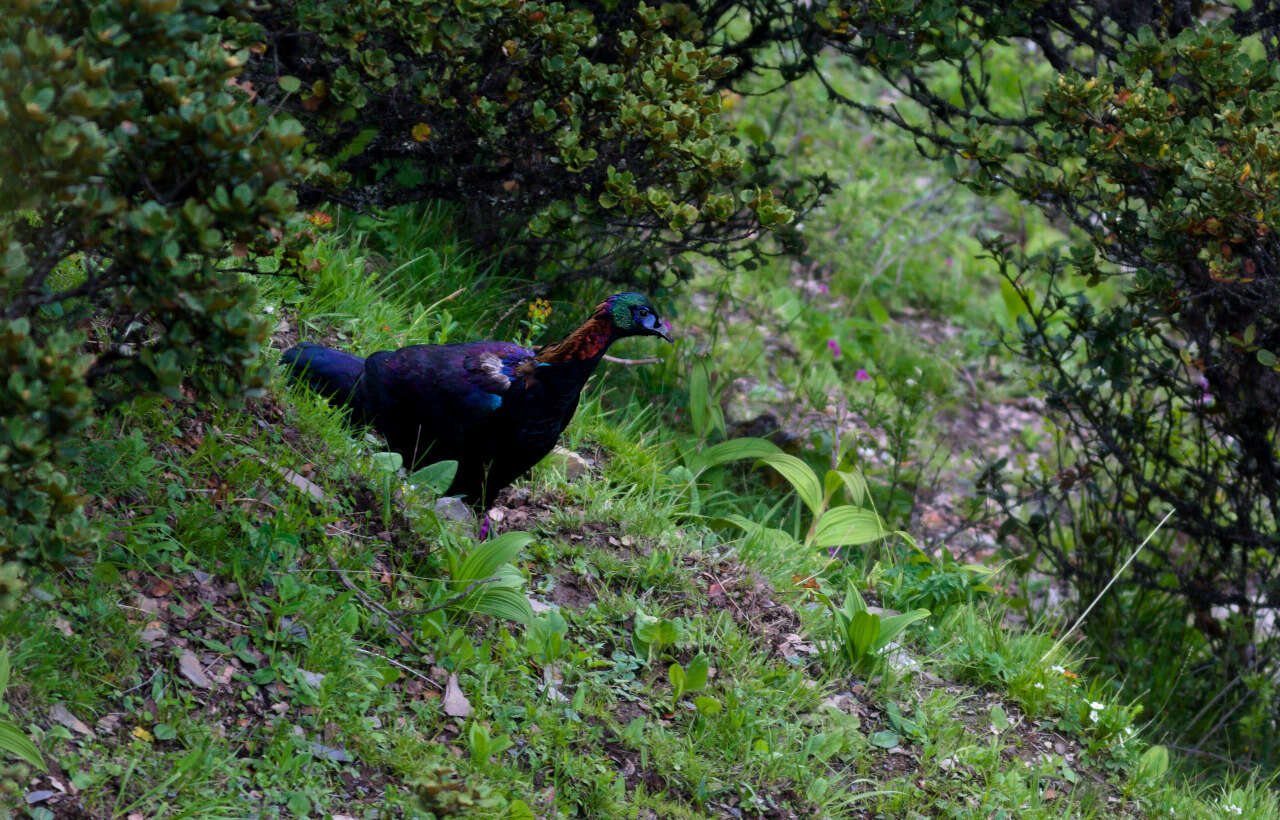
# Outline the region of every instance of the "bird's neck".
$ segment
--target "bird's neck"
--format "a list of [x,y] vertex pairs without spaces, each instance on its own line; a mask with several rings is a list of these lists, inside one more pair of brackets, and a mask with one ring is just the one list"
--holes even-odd
[[614,326],[607,314],[596,313],[561,342],[546,346],[538,350],[535,360],[540,364],[582,364],[594,367],[614,340]]

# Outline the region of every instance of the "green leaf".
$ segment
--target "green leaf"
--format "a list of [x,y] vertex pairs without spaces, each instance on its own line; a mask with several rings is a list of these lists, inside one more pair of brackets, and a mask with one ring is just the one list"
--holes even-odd
[[760,538],[766,546],[784,548],[794,547],[797,543],[793,536],[787,531],[776,528],[768,527],[738,514],[729,513],[712,520],[712,525],[728,524],[739,528],[747,532],[750,537]]
[[1143,781],[1150,783],[1162,778],[1169,769],[1169,756],[1167,748],[1161,745],[1153,745],[1142,754],[1136,770],[1137,777]]
[[711,716],[719,713],[723,709],[722,705],[717,699],[707,696],[699,696],[694,698],[693,703],[700,713],[705,716]]
[[912,623],[928,618],[931,613],[926,609],[918,609],[883,618],[880,624],[879,635],[873,647],[873,651],[878,651],[892,641]]
[[813,534],[811,546],[822,548],[850,545],[861,545],[884,537],[886,532],[881,521],[874,511],[848,505],[844,505],[827,510],[818,521]]
[[882,730],[873,734],[870,738],[871,744],[880,748],[889,749],[896,747],[899,743],[899,737],[895,732],[888,730]]
[[297,93],[301,87],[301,81],[298,77],[290,75],[283,75],[278,78],[278,83],[281,89],[288,94]]
[[885,325],[891,323],[891,317],[879,300],[874,297],[868,297],[865,303],[869,314],[874,322],[880,325]]
[[23,760],[42,772],[48,770],[39,750],[15,724],[7,721],[0,721],[0,750]]
[[782,452],[778,452],[759,459],[764,463],[772,467],[790,483],[801,499],[814,515],[821,514],[823,492],[821,483],[811,468],[802,459]]
[[423,487],[433,494],[439,495],[445,492],[452,483],[456,475],[459,463],[455,460],[445,460],[425,466],[409,476],[408,483],[414,485]]
[[1256,357],[1258,362],[1265,367],[1271,368],[1275,368],[1280,361],[1277,358],[1276,354],[1269,350],[1261,347],[1256,353]]
[[1020,315],[1027,313],[1027,308],[1020,295],[1018,290],[1012,283],[1007,280],[1002,280],[1000,284],[1001,288],[1001,294],[1005,304],[1009,317],[1016,320]]
[[398,452],[381,452],[372,455],[370,460],[372,468],[380,472],[389,473],[394,473],[400,469],[403,464],[403,458]]
[[861,506],[864,499],[868,497],[868,487],[866,479],[861,472],[855,471],[836,470],[829,471],[828,475],[835,474],[844,484],[850,496],[850,505]]
[[504,587],[494,587],[490,585],[478,594],[478,598],[472,603],[464,603],[464,607],[472,611],[528,625],[536,615],[523,591]]
[[685,672],[685,691],[691,692],[701,690],[706,684],[710,667],[708,656],[699,653],[689,664]]
[[9,650],[6,648],[0,649],[0,696],[2,696],[7,687],[11,672],[11,663]]
[[533,540],[533,536],[524,532],[514,531],[505,533],[495,538],[480,544],[468,554],[461,567],[454,577],[453,581],[464,584],[494,576],[500,567],[513,561],[522,549]]
[[992,728],[998,732],[1004,732],[1010,725],[1007,714],[999,704],[994,704],[989,711],[991,724]]
[[527,804],[520,800],[515,800],[506,808],[502,816],[502,820],[535,820],[535,814]]
[[700,437],[705,437],[705,427],[707,388],[707,377],[705,365],[700,361],[694,363],[690,373],[689,388],[689,407],[694,433]]
[[674,697],[678,699],[685,692],[685,672],[677,662],[670,665],[668,672],[668,678],[674,690]]
[[745,437],[732,439],[705,449],[690,459],[690,467],[696,475],[710,468],[741,459],[760,458],[783,453],[778,447],[766,439]]
[[848,631],[848,637],[855,660],[865,658],[876,642],[881,630],[880,616],[863,610],[855,613],[850,620]]

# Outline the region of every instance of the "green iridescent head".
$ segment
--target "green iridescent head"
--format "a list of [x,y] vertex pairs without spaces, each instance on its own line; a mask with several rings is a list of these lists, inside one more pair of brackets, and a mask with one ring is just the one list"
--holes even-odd
[[644,294],[628,292],[611,295],[600,307],[601,311],[607,313],[612,320],[617,336],[650,335],[658,336],[672,342],[670,325],[661,319],[656,310]]

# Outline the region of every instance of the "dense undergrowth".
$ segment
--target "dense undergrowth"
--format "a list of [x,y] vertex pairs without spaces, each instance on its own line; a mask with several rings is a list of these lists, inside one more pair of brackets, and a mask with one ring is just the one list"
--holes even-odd
[[[679,301],[677,345],[652,366],[602,368],[563,443],[589,459],[589,472],[573,481],[550,460],[501,498],[495,518],[502,537],[477,543],[471,523],[441,520],[429,489],[402,475],[386,482],[376,439],[350,427],[328,404],[272,375],[268,394],[239,409],[190,399],[141,399],[98,418],[85,434],[74,480],[93,498],[87,514],[105,537],[33,583],[32,592],[0,624],[14,667],[2,708],[39,749],[48,771],[21,763],[7,767],[3,787],[10,813],[35,817],[733,817],[1182,817],[1275,817],[1276,801],[1258,782],[1192,790],[1178,785],[1161,748],[1149,751],[1139,732],[1147,715],[1104,683],[1082,677],[1074,650],[1058,647],[1045,627],[1007,628],[1005,603],[981,574],[914,549],[906,534],[871,538],[858,548],[804,548],[809,507],[773,469],[744,463],[705,468],[722,433],[688,376],[713,329]],[[308,251],[311,275],[267,282],[260,303],[278,349],[301,337],[328,340],[364,352],[415,341],[551,334],[580,318],[580,302],[556,302],[546,311],[505,310],[503,278],[448,234],[448,212],[417,209],[378,219],[345,216]],[[850,479],[828,489],[821,504],[867,511],[893,500],[878,467],[836,460]],[[481,581],[510,559],[507,576],[531,607],[527,624],[478,613],[495,610]],[[889,642],[862,643],[855,622],[886,633],[894,611],[929,610]],[[808,445],[798,448],[802,469],[820,468],[829,454]],[[719,333],[742,332],[741,352],[756,342],[727,312]],[[868,351],[892,346],[865,327]],[[652,356],[640,341],[616,353]],[[867,495],[856,484],[863,472],[874,477]]]

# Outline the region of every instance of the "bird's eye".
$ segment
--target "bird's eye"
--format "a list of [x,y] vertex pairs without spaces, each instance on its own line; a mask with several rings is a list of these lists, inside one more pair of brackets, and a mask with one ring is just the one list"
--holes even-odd
[[643,317],[649,315],[649,310],[643,307],[639,307],[638,312],[639,316]]

